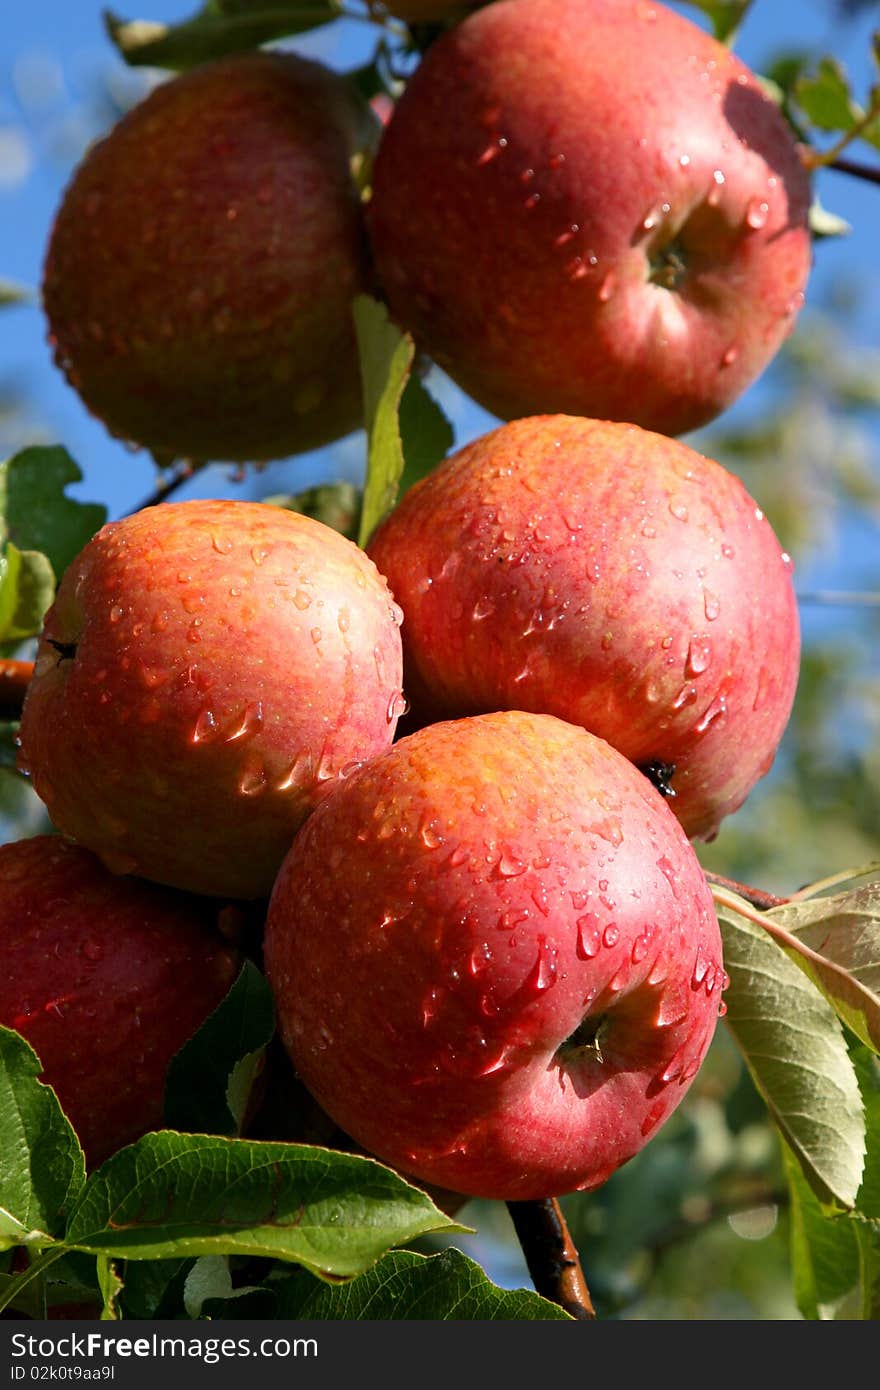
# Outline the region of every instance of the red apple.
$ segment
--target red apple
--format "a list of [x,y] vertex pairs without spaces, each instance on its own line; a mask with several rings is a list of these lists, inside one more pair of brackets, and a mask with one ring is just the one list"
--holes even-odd
[[770,766],[790,713],[799,672],[799,626],[789,558],[738,478],[680,442],[632,426],[570,417],[536,417],[508,423],[465,447],[409,492],[371,540],[370,552],[403,609],[404,683],[417,721],[512,707],[550,713],[587,727],[639,765],[668,764],[673,808],[690,836],[711,836]]
[[217,61],[164,82],[91,148],[66,191],[51,234],[44,273],[44,303],[57,360],[87,406],[115,435],[167,457],[246,460],[274,458],[320,446],[356,428],[362,420],[361,386],[351,310],[352,296],[369,285],[360,197],[351,164],[376,143],[379,124],[342,76],[293,54],[255,52]]
[[97,853],[110,868],[197,892],[241,898],[268,897],[277,868],[305,815],[358,763],[390,745],[402,705],[400,616],[384,580],[362,550],[321,522],[277,507],[245,501],[209,500],[164,504],[104,526],[66,570],[44,628],[20,723],[21,760],[57,828]]
[[377,267],[394,316],[474,399],[502,418],[557,412],[629,420],[671,435],[692,429],[724,411],[763,370],[793,326],[810,268],[809,185],[792,133],[751,72],[726,47],[661,4],[639,0],[498,0],[467,17],[431,46],[400,99],[381,141],[375,165],[369,223]]
[[690,844],[663,799],[637,770],[601,739],[554,717],[513,711],[432,725],[408,737],[348,779],[309,819],[290,849],[273,890],[266,923],[265,958],[282,1038],[305,1085],[342,1129],[379,1158],[423,1180],[464,1194],[503,1199],[537,1198],[598,1185],[645,1144],[683,1098],[712,1038],[724,981],[719,934],[709,891]]
[[0,1023],[21,1033],[38,1053],[43,1066],[42,1081],[52,1086],[81,1140],[89,1168],[162,1123],[164,1086],[170,1060],[225,996],[239,969],[239,957],[216,932],[218,904],[108,872],[94,855],[55,836],[41,836],[0,846]]

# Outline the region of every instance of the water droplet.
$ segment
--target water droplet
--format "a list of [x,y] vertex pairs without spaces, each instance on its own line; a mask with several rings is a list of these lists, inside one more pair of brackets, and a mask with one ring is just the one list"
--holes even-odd
[[681,499],[673,498],[668,505],[668,509],[670,513],[674,518],[683,522],[688,521],[689,517],[688,507]]
[[225,535],[212,532],[211,539],[214,550],[223,555],[227,555],[233,550],[233,542],[231,538]]
[[781,554],[781,559],[784,567],[788,570],[793,570],[794,566],[793,560],[790,554],[783,551]]
[[421,1003],[421,1010],[423,1026],[428,1027],[436,1017],[439,1010],[439,1005],[442,991],[438,989],[431,989],[424,997]]
[[726,1001],[722,1000],[719,1001],[718,1010],[718,1016],[723,1017],[728,1013],[728,1007]]
[[609,650],[613,642],[613,633],[607,630],[603,635],[601,641],[601,648],[606,651]]
[[701,946],[698,950],[691,983],[693,989],[698,989],[702,984],[711,965],[711,960],[704,955]]
[[519,858],[506,847],[503,847],[495,872],[499,877],[510,878],[519,876],[525,872],[528,866],[526,862]]
[[507,146],[507,139],[503,137],[499,137],[488,145],[483,150],[476,160],[476,166],[481,167],[486,166],[498,157]]
[[124,608],[119,605],[113,605],[109,612],[109,619],[112,624],[116,624],[121,620],[124,615]]
[[665,201],[650,209],[643,219],[642,224],[643,230],[647,232],[653,230],[663,219],[670,211],[670,206],[669,202]]
[[640,1133],[645,1139],[655,1130],[663,1118],[665,1111],[665,1103],[661,1101],[657,1101],[652,1107],[643,1119],[640,1126]]
[[557,976],[557,951],[555,947],[547,943],[545,937],[539,935],[537,955],[533,966],[524,983],[524,987],[528,992],[536,994],[544,992],[555,984]]
[[218,733],[218,725],[213,711],[209,708],[204,708],[198,714],[191,737],[191,743],[196,744],[210,741]]
[[616,281],[615,276],[613,271],[608,271],[601,280],[597,290],[597,297],[601,303],[607,303],[610,299],[614,291]]
[[769,214],[769,204],[758,197],[753,197],[746,206],[745,220],[748,227],[753,230],[760,230],[766,225]]
[[541,194],[538,192],[534,192],[525,199],[522,206],[527,210],[532,210],[538,205],[541,200]]
[[238,789],[241,794],[248,797],[258,795],[267,787],[267,775],[265,767],[261,760],[255,760],[244,767],[238,785]]
[[712,724],[726,716],[727,712],[727,703],[724,694],[719,694],[710,704],[694,727],[696,733],[705,733]]
[[229,743],[251,737],[263,726],[263,712],[261,702],[257,701],[247,704],[241,716],[239,723],[224,735],[224,742]]
[[548,166],[551,170],[555,170],[561,167],[566,162],[566,154],[559,152],[549,157]]
[[299,753],[281,777],[275,784],[275,791],[284,792],[307,784],[312,780],[313,770],[312,758],[309,751]]
[[703,592],[704,606],[704,613],[708,621],[713,621],[718,618],[720,611],[720,602],[716,594],[704,586]]
[[682,154],[679,158],[678,162],[681,167],[685,168],[689,166],[691,162],[690,156],[686,154]]
[[323,634],[320,627],[315,626],[310,629],[310,636],[313,643],[317,645],[321,642]]
[[565,273],[570,281],[576,281],[584,278],[589,274],[589,270],[582,256],[576,256],[564,266]]
[[733,365],[739,357],[739,347],[735,344],[730,344],[723,353],[721,359],[721,366],[725,367]]
[[620,936],[619,930],[615,924],[611,922],[605,929],[603,933],[602,939],[605,946],[610,948],[617,944]]
[[351,621],[349,608],[344,607],[339,610],[337,617],[337,625],[340,632],[344,634],[349,630]]
[[441,833],[434,822],[430,820],[426,820],[421,824],[419,833],[422,844],[428,849],[431,850],[438,848],[443,842],[443,837]]
[[472,611],[472,619],[479,622],[490,616],[495,610],[495,605],[491,598],[486,595],[482,595],[476,602]]
[[[573,223],[557,236],[554,242],[555,248],[561,248],[567,245],[580,232],[580,224]],[[592,258],[592,263],[595,263],[595,258]]]
[[636,964],[643,960],[647,954],[649,946],[649,938],[646,933],[636,938],[632,946],[631,957],[632,962]]
[[683,687],[672,703],[672,710],[679,711],[687,705],[692,703],[697,699],[698,693],[697,688],[691,684]]
[[389,724],[398,719],[403,717],[409,712],[410,704],[401,690],[393,694],[389,700],[386,712],[386,719]]
[[711,657],[711,643],[709,637],[704,635],[694,635],[690,640],[685,666],[685,677],[694,677],[705,671],[710,663]]
[[309,594],[302,589],[297,589],[293,596],[294,605],[301,611],[305,611],[311,604],[312,600]]
[[578,956],[582,959],[590,959],[598,953],[600,946],[599,918],[594,912],[588,912],[577,920],[577,940],[576,949]]
[[265,547],[256,545],[251,548],[251,556],[256,566],[261,566],[269,555],[269,550]]

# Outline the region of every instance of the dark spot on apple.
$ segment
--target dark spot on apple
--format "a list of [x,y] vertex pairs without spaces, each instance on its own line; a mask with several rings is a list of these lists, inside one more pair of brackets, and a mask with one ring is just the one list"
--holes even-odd
[[58,664],[60,665],[64,660],[72,660],[76,657],[77,647],[77,642],[62,642],[47,637],[48,644],[53,647],[59,654]]
[[638,769],[652,784],[661,795],[667,798],[673,798],[676,794],[675,790],[671,785],[671,780],[676,770],[676,764],[655,760],[651,760],[638,765]]

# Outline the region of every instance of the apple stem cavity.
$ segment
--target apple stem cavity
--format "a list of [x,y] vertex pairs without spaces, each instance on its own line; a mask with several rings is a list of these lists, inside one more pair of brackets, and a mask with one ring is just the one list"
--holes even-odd
[[607,1021],[607,1015],[603,1013],[598,1015],[589,1015],[584,1018],[573,1032],[561,1045],[557,1050],[556,1059],[562,1066],[566,1066],[572,1062],[575,1057],[580,1058],[586,1053],[591,1054],[593,1060],[601,1064],[605,1063],[601,1047],[601,1037]]
[[51,638],[47,638],[48,645],[57,651],[59,655],[57,666],[66,660],[73,660],[77,652],[77,642],[63,642]]

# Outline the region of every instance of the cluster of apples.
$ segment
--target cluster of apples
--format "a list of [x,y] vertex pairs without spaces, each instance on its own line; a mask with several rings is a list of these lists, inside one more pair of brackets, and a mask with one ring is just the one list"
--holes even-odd
[[[808,271],[807,184],[791,134],[753,76],[726,49],[664,7],[635,0],[495,0],[454,23],[429,49],[383,131],[369,122],[342,78],[290,54],[247,53],[166,81],[86,156],[61,205],[47,256],[44,299],[59,362],[108,428],[164,457],[263,459],[313,446],[357,425],[359,388],[349,301],[363,287],[384,294],[394,316],[472,396],[508,422],[459,451],[407,494],[362,550],[316,520],[242,500],[166,503],[105,526],[65,572],[43,633],[20,727],[21,761],[64,839],[42,845],[54,873],[33,874],[34,842],[0,849],[0,949],[14,962],[0,1018],[32,1038],[94,1161],[156,1120],[163,1067],[228,984],[238,959],[211,922],[229,901],[266,903],[261,947],[284,1045],[309,1091],[354,1142],[418,1179],[466,1194],[518,1200],[597,1186],[644,1145],[684,1096],[710,1045],[726,979],[713,903],[691,841],[712,835],[770,765],[792,709],[800,641],[789,559],[739,480],[673,437],[719,413],[764,368],[793,324]],[[121,1127],[107,1101],[119,1055],[152,1095]],[[82,1082],[103,1017],[110,1021],[115,1053]],[[470,7],[408,3],[388,7],[415,21]],[[370,199],[360,197],[357,171],[374,146]],[[46,943],[63,966],[42,976]],[[126,988],[114,1001],[112,955]]]

